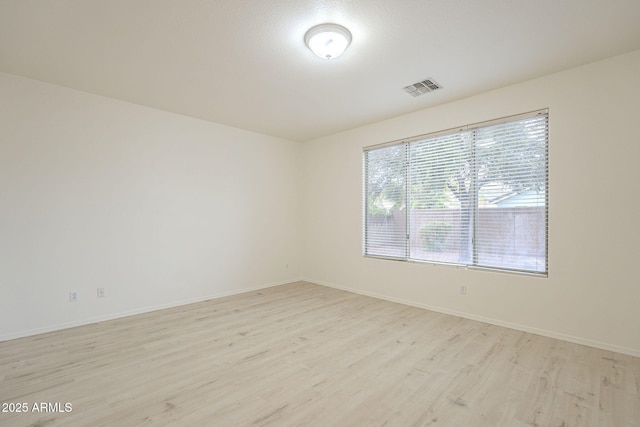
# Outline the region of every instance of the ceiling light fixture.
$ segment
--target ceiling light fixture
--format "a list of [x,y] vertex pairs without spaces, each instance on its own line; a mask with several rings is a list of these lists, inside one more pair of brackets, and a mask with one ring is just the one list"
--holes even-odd
[[312,27],[305,35],[305,44],[319,57],[325,59],[331,59],[336,58],[342,54],[351,42],[352,38],[351,33],[345,27],[335,24],[322,24]]

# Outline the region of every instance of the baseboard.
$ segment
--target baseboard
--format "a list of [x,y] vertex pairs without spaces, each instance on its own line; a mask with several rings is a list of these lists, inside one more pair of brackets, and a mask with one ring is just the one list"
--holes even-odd
[[131,316],[200,302],[254,291],[296,282],[303,280],[299,278],[276,282],[272,282],[252,287],[217,293],[195,298],[188,299],[155,306],[150,306],[101,316],[97,316],[72,322],[51,325],[44,327],[0,335],[0,342],[36,335],[44,333],[57,331],[70,328],[92,324]]
[[441,313],[469,319],[538,335],[605,350],[637,357],[640,357],[640,349],[635,349],[597,341],[586,338],[570,335],[523,325],[485,317],[431,305],[371,292],[307,278],[303,278],[302,281],[345,291],[393,302]]

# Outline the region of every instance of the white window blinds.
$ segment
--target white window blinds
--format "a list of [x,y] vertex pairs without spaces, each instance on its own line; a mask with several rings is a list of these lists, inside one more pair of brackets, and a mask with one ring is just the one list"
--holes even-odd
[[545,274],[547,269],[548,116],[544,111],[466,127],[456,131],[425,136],[400,143],[366,148],[364,154],[364,254],[368,256],[424,261]]
[[365,218],[366,230],[364,239],[365,253],[367,255],[407,259],[406,203],[407,177],[407,144],[399,144],[364,152],[365,188]]

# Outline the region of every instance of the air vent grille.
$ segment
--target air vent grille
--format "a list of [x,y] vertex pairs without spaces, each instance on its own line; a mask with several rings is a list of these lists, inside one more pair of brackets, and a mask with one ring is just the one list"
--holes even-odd
[[434,79],[429,78],[411,85],[404,87],[404,91],[408,93],[414,97],[430,92],[437,90],[443,87],[433,80]]

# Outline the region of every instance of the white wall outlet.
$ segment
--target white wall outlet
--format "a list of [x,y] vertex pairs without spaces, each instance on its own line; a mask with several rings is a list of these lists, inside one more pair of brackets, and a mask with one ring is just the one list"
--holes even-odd
[[467,293],[467,286],[463,284],[464,285],[460,285],[459,290],[460,295],[466,295]]
[[79,293],[75,291],[71,291],[69,295],[69,301],[72,302],[77,302],[79,299]]
[[97,298],[104,298],[105,296],[105,288],[101,287],[100,287],[98,288],[97,289]]

